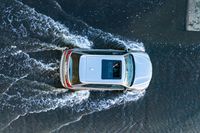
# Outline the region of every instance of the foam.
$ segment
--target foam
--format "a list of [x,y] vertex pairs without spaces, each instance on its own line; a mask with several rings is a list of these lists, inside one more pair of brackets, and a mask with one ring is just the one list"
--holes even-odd
[[[73,46],[77,47],[86,48],[90,48],[91,42],[85,37],[73,34],[69,32],[68,28],[58,22],[55,21],[51,18],[38,12],[19,1],[15,1],[15,3],[6,8],[2,11],[3,13],[3,17],[2,15],[3,22],[4,28],[11,31],[19,37],[17,38],[25,38],[29,37],[36,36],[39,38],[43,38],[48,40],[48,42],[53,42],[54,40],[59,38],[62,41],[68,43],[72,43]],[[29,26],[26,25],[27,21]],[[59,42],[58,44],[55,45],[59,45]]]
[[[79,104],[85,100],[88,99],[90,93],[88,92],[90,91],[80,91],[72,93],[67,93],[65,89],[65,91],[56,90],[52,91],[43,91],[39,90],[37,95],[31,96],[29,98],[25,98],[21,96],[23,95],[19,93],[13,96],[9,96],[7,100],[6,100],[8,103],[5,103],[4,106],[10,106],[9,103],[10,100],[11,102],[13,97],[13,99],[17,98],[18,99],[23,103],[16,105],[13,106],[13,110],[21,110],[18,115],[17,115],[4,126],[1,130],[4,130],[14,122],[18,120],[19,118],[28,114],[46,112],[51,110],[55,110],[57,108],[68,107],[72,107],[77,104]],[[61,97],[57,97],[58,93],[59,94],[63,92],[63,96]],[[3,95],[7,95],[6,93]]]
[[[13,118],[1,129],[3,130],[22,117],[32,113],[37,113],[46,112],[60,108],[71,107],[69,108],[77,113],[81,113],[81,116],[77,119],[68,123],[63,124],[54,130],[59,130],[63,127],[79,121],[83,118],[82,117],[92,113],[112,108],[113,107],[124,104],[128,102],[136,101],[140,98],[144,96],[145,92],[132,92],[122,93],[118,95],[110,97],[99,97],[96,99],[91,99],[90,97],[91,93],[88,91],[80,91],[69,93],[65,90],[54,90],[57,89],[44,83],[39,83],[36,81],[26,81],[26,77],[33,71],[41,70],[54,71],[59,67],[57,62],[48,63],[44,63],[40,60],[33,59],[24,51],[29,48],[22,49],[18,45],[25,45],[33,37],[42,39],[36,43],[37,42],[33,42],[29,45],[35,46],[34,51],[49,50],[62,50],[69,45],[73,47],[86,48],[91,48],[92,45],[96,45],[89,39],[92,34],[101,34],[100,38],[105,41],[112,41],[122,45],[129,49],[145,51],[143,44],[125,39],[123,39],[119,36],[115,36],[109,33],[104,32],[98,29],[95,29],[91,27],[88,27],[89,31],[91,31],[90,35],[78,35],[70,33],[68,28],[64,25],[60,23],[55,21],[51,18],[38,12],[19,1],[15,1],[15,3],[4,9],[2,13],[3,14],[2,19],[1,29],[3,28],[11,31],[21,41],[10,46],[11,52],[7,48],[4,53],[9,53],[9,55],[0,56],[0,58],[5,59],[7,65],[12,66],[16,64],[18,65],[9,71],[16,71],[21,74],[16,76],[8,77],[5,73],[0,75],[5,76],[7,78],[11,78],[13,82],[8,87],[5,92],[0,95],[0,101],[1,105],[0,109],[3,110],[8,107],[14,114],[9,118]],[[63,42],[65,45],[61,46],[56,40]],[[6,60],[6,58],[11,56],[10,60]],[[25,25],[25,22],[28,23],[29,26]],[[49,89],[42,90],[47,87]],[[15,25],[16,22],[19,25]],[[24,82],[24,84],[19,84]],[[23,68],[22,70],[19,68]],[[32,49],[28,50],[31,51]]]
[[100,111],[109,109],[116,106],[124,104],[128,102],[131,102],[136,101],[145,95],[145,91],[139,91],[141,92],[133,91],[128,91],[130,92],[123,93],[118,96],[117,96],[113,98],[98,99],[97,101],[91,101],[89,100],[85,102],[87,103],[83,103],[83,105],[79,107],[77,107],[76,111],[79,112],[84,112],[74,120],[66,123],[62,124],[56,128],[51,130],[50,132],[53,133],[53,132],[57,132],[61,129],[65,127],[70,125],[71,124],[78,122],[85,116],[92,114],[95,112],[99,112]]

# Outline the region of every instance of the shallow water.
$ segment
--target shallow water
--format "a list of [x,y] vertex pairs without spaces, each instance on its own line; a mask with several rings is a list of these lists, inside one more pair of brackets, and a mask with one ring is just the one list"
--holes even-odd
[[[112,1],[81,1],[77,0],[73,1],[52,0],[37,0],[33,1],[27,0],[9,0],[5,1],[1,0],[0,9],[0,54],[0,132],[18,132],[22,133],[33,132],[149,132],[199,132],[199,115],[200,105],[198,101],[200,97],[199,84],[199,69],[200,67],[199,54],[200,44],[199,33],[187,32],[184,31],[184,12],[185,2],[177,5],[177,2],[160,0]],[[58,69],[61,52],[65,47],[74,48],[74,47],[85,48],[106,48],[123,49],[126,47],[147,52],[150,56],[153,66],[153,77],[149,88],[143,92],[129,92],[125,93],[117,92],[91,92],[87,91],[71,92],[61,88]]]

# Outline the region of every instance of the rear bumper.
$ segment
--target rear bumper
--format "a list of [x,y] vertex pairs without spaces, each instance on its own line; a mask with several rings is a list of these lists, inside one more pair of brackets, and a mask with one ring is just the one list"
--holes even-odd
[[72,87],[71,83],[70,83],[68,71],[69,69],[69,57],[71,56],[72,50],[67,50],[63,51],[63,52],[60,63],[60,79],[61,83],[63,86],[63,87],[71,89]]

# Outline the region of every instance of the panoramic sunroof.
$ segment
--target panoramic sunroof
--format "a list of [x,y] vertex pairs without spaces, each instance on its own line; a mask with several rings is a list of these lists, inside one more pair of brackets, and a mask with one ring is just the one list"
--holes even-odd
[[102,74],[101,78],[104,79],[121,79],[121,61],[119,60],[102,60]]

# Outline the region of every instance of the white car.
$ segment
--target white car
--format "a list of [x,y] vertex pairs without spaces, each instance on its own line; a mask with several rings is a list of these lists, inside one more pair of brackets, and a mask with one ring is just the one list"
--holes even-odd
[[60,66],[60,78],[62,85],[66,88],[73,90],[143,90],[148,87],[152,77],[152,64],[149,57],[147,53],[139,51],[123,50],[101,49],[64,49],[61,59]]

